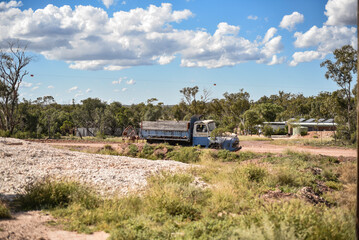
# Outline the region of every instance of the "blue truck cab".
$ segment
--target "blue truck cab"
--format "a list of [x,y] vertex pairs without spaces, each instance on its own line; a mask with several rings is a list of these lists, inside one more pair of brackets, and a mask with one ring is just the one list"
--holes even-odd
[[202,120],[198,121],[197,120],[194,124],[193,133],[193,139],[192,144],[193,146],[197,146],[199,145],[206,148],[216,148],[225,149],[231,151],[236,151],[240,149],[239,143],[239,139],[235,136],[227,137],[214,137],[216,138],[211,137],[211,133],[216,127],[215,122],[212,120]]
[[176,143],[184,145],[201,146],[207,148],[212,148],[225,149],[231,151],[236,151],[240,149],[239,142],[238,138],[236,136],[224,137],[211,137],[211,133],[216,127],[214,120],[201,120],[199,116],[193,116],[190,121],[145,121],[141,122],[140,137],[144,138],[150,143],[157,142],[161,142]]

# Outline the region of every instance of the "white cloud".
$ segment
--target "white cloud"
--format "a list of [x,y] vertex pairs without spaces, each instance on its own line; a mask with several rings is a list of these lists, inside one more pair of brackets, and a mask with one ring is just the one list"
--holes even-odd
[[80,96],[81,96],[85,95],[81,92],[80,92],[76,94],[75,94],[74,98],[76,98]]
[[356,25],[357,21],[357,0],[329,0],[326,5],[325,8],[326,9],[325,14],[328,18],[327,22],[324,24],[329,25]]
[[122,1],[121,3],[122,5],[126,5],[126,1]]
[[49,85],[48,88],[50,89],[54,89],[55,87],[51,85]]
[[109,8],[112,4],[113,6],[114,1],[112,0],[102,0],[103,4],[107,7],[105,8]]
[[285,15],[282,20],[279,26],[288,30],[291,31],[294,29],[296,24],[304,22],[304,16],[301,14],[297,12],[294,12],[290,15]]
[[292,57],[293,57],[293,60],[288,64],[291,66],[295,66],[299,63],[304,62],[309,62],[317,59],[321,59],[325,57],[326,54],[324,53],[319,52],[315,51],[307,51],[303,52],[295,52]]
[[314,47],[318,47],[317,51],[321,52],[325,52],[329,53],[333,51],[337,48],[347,44],[349,44],[355,47],[357,42],[356,35],[356,28],[352,27],[350,28],[343,26],[324,26],[321,28],[314,26],[305,33],[297,32],[293,35],[296,39],[294,43],[295,47],[303,48]]
[[10,1],[8,2],[0,2],[0,11],[2,11],[12,8],[14,8],[22,6],[22,2],[20,1]]
[[92,92],[92,91],[89,87],[86,91],[86,93],[88,93]]
[[247,17],[247,19],[252,20],[257,20],[258,18],[258,16],[251,15]]
[[286,57],[279,57],[278,59],[277,55],[273,55],[272,60],[268,63],[267,64],[267,65],[271,65],[282,64],[286,59]]
[[120,91],[124,92],[128,89],[126,88],[122,88],[122,90]]
[[78,88],[78,86],[75,86],[73,87],[69,89],[68,88],[68,92],[72,92],[77,90]]
[[20,85],[21,87],[28,88],[32,87],[33,83],[29,83],[29,82],[22,81]]
[[39,87],[40,86],[36,86],[31,89],[33,91],[38,89]]
[[296,32],[294,35],[295,39],[294,46],[298,48],[311,48],[315,50],[296,52],[292,55],[293,60],[288,64],[291,66],[295,66],[299,63],[304,62],[309,62],[316,59],[323,59],[326,55],[331,53],[336,49],[348,44],[356,48],[357,44],[357,29],[354,27],[343,26],[357,23],[356,22],[356,7],[357,9],[356,1],[350,0],[329,0],[326,6],[326,10],[325,14],[328,16],[328,20],[324,23],[325,25],[321,27],[314,26],[304,33],[300,32]]
[[136,83],[135,80],[131,79],[127,81],[126,80],[126,84],[130,85],[134,85]]
[[263,44],[264,43],[268,42],[271,38],[274,38],[272,37],[276,34],[277,30],[276,28],[272,27],[268,30],[267,31],[263,40]]
[[112,81],[112,84],[121,84],[122,82],[123,81],[129,78],[126,77],[121,77],[117,80]]
[[[224,22],[218,24],[217,29],[213,35],[203,29],[191,30],[175,29],[171,24],[180,22],[189,18],[194,15],[189,10],[173,11],[170,3],[164,3],[159,6],[150,5],[147,9],[138,8],[127,11],[114,12],[110,17],[103,9],[90,6],[77,6],[73,9],[69,6],[56,7],[50,4],[43,9],[34,10],[30,9],[22,11],[15,8],[7,10],[0,15],[0,42],[6,39],[17,38],[29,43],[29,50],[44,55],[47,59],[62,60],[67,62],[70,68],[85,70],[118,70],[141,65],[168,64],[177,56],[181,58],[181,66],[215,68],[234,65],[249,61],[270,62],[273,56],[269,56],[265,44],[249,40],[239,35],[240,28]],[[273,38],[275,33],[270,33],[273,35],[265,37],[268,41]]]

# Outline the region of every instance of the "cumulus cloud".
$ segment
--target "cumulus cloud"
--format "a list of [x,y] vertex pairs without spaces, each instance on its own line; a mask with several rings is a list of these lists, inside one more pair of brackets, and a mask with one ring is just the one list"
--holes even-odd
[[328,18],[327,22],[326,20],[326,25],[340,25],[338,26],[347,25],[356,25],[357,21],[357,1],[355,0],[329,0],[326,5],[325,8],[326,9],[325,14]]
[[89,93],[93,91],[89,88],[84,92]]
[[357,39],[356,38],[356,27],[334,26],[324,26],[321,28],[314,26],[305,33],[297,32],[293,35],[296,39],[294,43],[295,47],[304,48],[313,47],[317,47],[318,52],[326,52],[328,53],[333,51],[337,48],[347,44],[354,46],[356,46]]
[[268,30],[267,31],[263,40],[263,44],[264,43],[268,42],[271,38],[274,38],[272,37],[276,34],[277,30],[276,28],[272,27]]
[[22,6],[22,2],[20,1],[10,1],[8,2],[0,2],[0,11],[2,11],[12,8],[14,8]]
[[102,0],[103,4],[107,7],[105,8],[109,8],[112,4],[113,6],[114,1],[112,0]]
[[293,60],[288,64],[291,66],[295,66],[301,62],[309,62],[316,59],[323,59],[326,55],[331,53],[336,49],[348,44],[356,48],[357,44],[357,28],[343,25],[351,25],[356,24],[356,7],[357,9],[356,1],[352,0],[329,0],[326,6],[326,10],[325,15],[329,17],[322,27],[313,26],[307,31],[303,33],[297,31],[294,35],[295,39],[294,46],[298,48],[311,48],[315,50],[295,52],[292,56]]
[[122,88],[121,92],[122,91],[123,92],[127,91],[127,88]]
[[257,20],[258,18],[258,16],[251,15],[247,17],[247,19],[252,20]]
[[35,10],[30,9],[22,11],[16,7],[4,11],[0,16],[0,41],[8,39],[19,39],[29,44],[29,50],[42,54],[48,59],[63,60],[67,62],[70,68],[84,70],[118,70],[141,65],[167,64],[173,61],[177,56],[181,58],[181,66],[188,67],[199,67],[214,68],[226,66],[231,66],[248,61],[270,62],[277,50],[269,50],[267,45],[274,37],[274,32],[265,37],[266,42],[261,43],[249,40],[239,35],[240,28],[224,22],[218,24],[216,31],[213,35],[202,29],[196,30],[185,30],[175,29],[171,24],[180,22],[194,16],[190,10],[173,11],[170,3],[164,3],[159,6],[150,5],[147,9],[138,8],[127,11],[114,12],[110,17],[103,9],[90,6],[77,6],[73,9],[69,6],[58,7],[50,4],[44,8]]
[[48,88],[50,89],[54,89],[55,87],[51,85],[49,85]]
[[297,12],[294,12],[290,15],[285,15],[280,23],[280,27],[288,30],[291,31],[294,29],[296,24],[304,22],[304,16],[301,14]]
[[286,57],[282,56],[284,57],[277,57],[277,55],[273,55],[272,59],[271,60],[267,65],[271,65],[282,64],[286,59]]
[[327,54],[316,51],[306,51],[302,52],[295,52],[292,57],[294,59],[288,64],[291,66],[295,66],[299,63],[304,62],[309,62],[317,59],[321,59],[325,57],[325,55]]
[[68,88],[68,92],[72,92],[77,90],[78,88],[78,86],[75,86],[73,87],[69,89]]
[[31,89],[33,91],[38,89],[39,87],[40,86],[36,86]]

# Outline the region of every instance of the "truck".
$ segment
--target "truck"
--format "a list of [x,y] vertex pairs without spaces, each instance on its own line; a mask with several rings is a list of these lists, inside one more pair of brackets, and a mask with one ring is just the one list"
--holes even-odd
[[201,116],[194,116],[188,121],[142,121],[139,134],[141,138],[146,139],[148,143],[167,142],[171,144],[176,144],[198,146],[198,145],[207,148],[225,149],[231,151],[236,151],[240,149],[238,136],[222,137],[211,137],[211,133],[216,127],[214,120],[201,120]]

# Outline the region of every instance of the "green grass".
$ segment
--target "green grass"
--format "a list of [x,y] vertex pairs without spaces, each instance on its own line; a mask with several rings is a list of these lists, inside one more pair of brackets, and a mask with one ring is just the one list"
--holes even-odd
[[[106,231],[111,234],[110,239],[314,239],[355,239],[355,193],[356,173],[354,162],[339,163],[335,158],[316,156],[289,151],[277,156],[273,155],[253,156],[256,161],[223,161],[213,157],[212,150],[204,150],[194,162],[200,165],[181,173],[170,173],[162,172],[148,178],[147,190],[140,195],[131,195],[123,197],[110,197],[104,198],[96,196],[93,191],[76,183],[64,181],[56,182],[48,180],[29,187],[26,194],[19,199],[20,206],[25,209],[47,209],[56,217],[59,224],[69,230],[87,233],[98,231]],[[314,205],[302,198],[293,197],[304,186],[312,188],[327,201],[333,203],[329,206],[322,204]],[[276,189],[291,194],[289,199],[264,198],[265,194]],[[182,157],[188,157],[187,161],[191,162],[193,151],[183,147]],[[319,182],[326,185],[331,191],[319,193]],[[199,187],[194,183],[199,180],[207,183],[209,187],[203,188]],[[156,148],[147,147],[146,154],[152,155]]]
[[0,219],[6,219],[11,218],[11,214],[9,209],[5,203],[0,200]]

